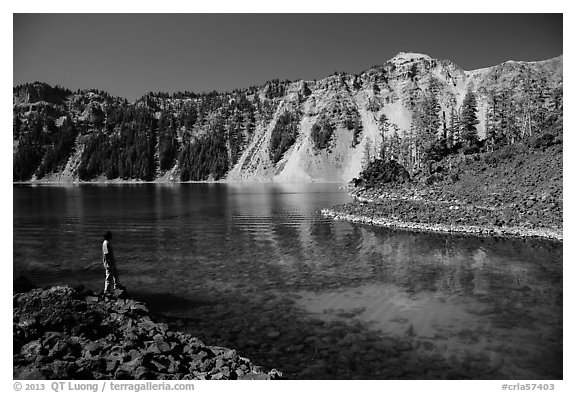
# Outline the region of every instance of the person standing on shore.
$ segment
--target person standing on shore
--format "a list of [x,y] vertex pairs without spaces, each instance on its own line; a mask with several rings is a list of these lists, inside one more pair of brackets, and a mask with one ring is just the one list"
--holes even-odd
[[[104,293],[111,291],[109,290],[121,289],[118,278],[115,259],[111,245],[112,235],[113,234],[108,230],[104,236],[104,240],[102,246],[103,260],[103,264],[105,268],[105,278]],[[112,289],[110,288],[112,285]]]

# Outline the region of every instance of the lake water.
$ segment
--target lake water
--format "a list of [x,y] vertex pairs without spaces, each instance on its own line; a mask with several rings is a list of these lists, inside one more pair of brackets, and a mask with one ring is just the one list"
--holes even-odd
[[347,193],[334,184],[137,184],[127,185],[13,186],[14,276],[24,275],[37,285],[83,284],[95,290],[102,289],[104,272],[100,260],[102,233],[112,230],[120,277],[132,296],[145,301],[152,310],[210,344],[232,347],[262,366],[283,370],[288,378],[371,379],[463,378],[492,379],[562,379],[562,244],[533,240],[484,238],[396,231],[326,219],[318,212],[323,208],[351,200]]

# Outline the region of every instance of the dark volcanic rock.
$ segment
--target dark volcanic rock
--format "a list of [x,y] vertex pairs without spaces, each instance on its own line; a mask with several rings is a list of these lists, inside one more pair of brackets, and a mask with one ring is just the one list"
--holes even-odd
[[[167,323],[156,323],[150,318],[146,306],[126,297],[125,291],[119,291],[116,296],[98,296],[82,288],[75,289],[65,286],[43,289],[32,289],[27,292],[14,293],[13,300],[14,342],[13,375],[16,379],[235,379],[246,376],[246,372],[254,367],[248,359],[240,357],[235,350],[222,347],[211,347],[188,334],[172,331]],[[259,379],[277,378],[282,375],[275,370],[272,375],[262,370],[250,376]],[[34,287],[19,284],[18,289]],[[19,283],[27,283],[26,279],[19,279]]]

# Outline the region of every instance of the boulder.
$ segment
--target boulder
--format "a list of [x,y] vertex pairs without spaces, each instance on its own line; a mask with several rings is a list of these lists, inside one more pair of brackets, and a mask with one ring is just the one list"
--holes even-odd
[[46,380],[47,378],[41,370],[37,367],[33,365],[21,367],[15,367],[13,373],[13,380]]
[[42,345],[39,340],[34,340],[29,342],[22,346],[20,352],[20,356],[27,360],[32,361],[36,359],[40,355],[45,355],[49,353]]
[[75,379],[77,367],[74,362],[70,362],[59,360],[54,360],[52,363],[44,367],[42,371],[48,374],[50,379]]

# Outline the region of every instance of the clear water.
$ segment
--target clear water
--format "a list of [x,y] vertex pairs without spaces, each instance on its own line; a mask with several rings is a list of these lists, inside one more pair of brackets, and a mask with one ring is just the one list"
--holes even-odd
[[101,235],[111,229],[121,279],[132,295],[147,302],[152,310],[211,344],[234,347],[258,364],[284,371],[289,378],[371,379],[398,378],[561,379],[562,373],[562,244],[543,241],[411,233],[333,221],[320,215],[320,209],[351,200],[347,193],[334,184],[142,184],[130,185],[14,186],[14,276],[24,275],[38,285],[82,283],[98,291],[102,287],[104,273],[100,261]]

